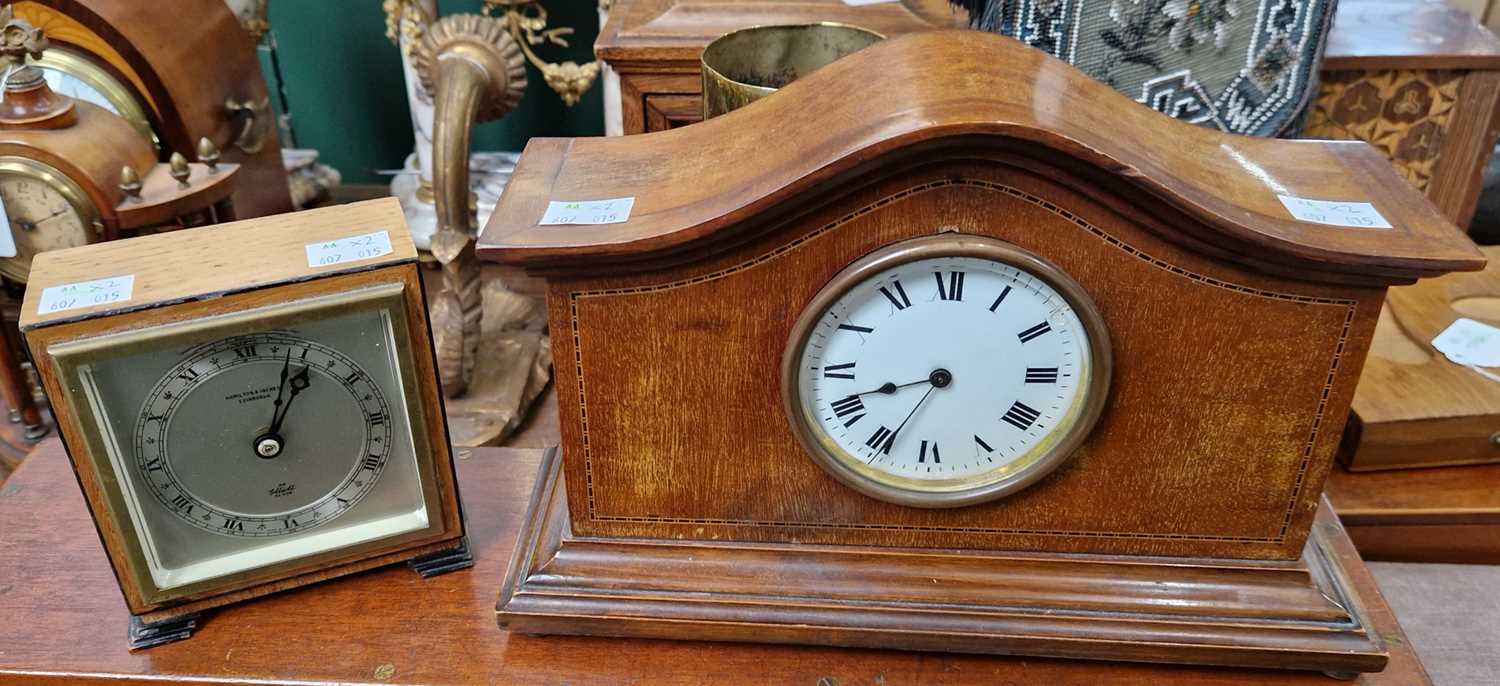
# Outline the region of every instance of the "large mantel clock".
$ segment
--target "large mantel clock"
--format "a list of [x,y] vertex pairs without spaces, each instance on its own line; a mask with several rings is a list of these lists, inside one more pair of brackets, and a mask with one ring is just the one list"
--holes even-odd
[[[547,279],[563,443],[537,490],[498,608],[500,622],[516,631],[803,643],[1291,668],[1346,674],[1383,669],[1387,654],[1369,619],[1384,601],[1357,594],[1334,554],[1348,539],[1319,500],[1387,286],[1485,264],[1475,247],[1364,144],[1238,138],[1183,124],[1142,108],[1059,62],[1005,39],[974,32],[932,32],[891,39],[835,63],[740,111],[680,130],[615,139],[533,139],[479,245],[483,256],[521,264]],[[561,225],[550,203],[634,198],[620,223]]]

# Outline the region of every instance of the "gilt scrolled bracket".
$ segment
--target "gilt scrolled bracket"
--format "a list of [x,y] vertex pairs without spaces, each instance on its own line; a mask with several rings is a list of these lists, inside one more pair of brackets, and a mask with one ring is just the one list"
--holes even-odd
[[433,169],[437,231],[432,240],[431,252],[443,267],[444,286],[431,311],[440,375],[444,392],[449,398],[464,394],[473,378],[479,340],[482,305],[480,270],[474,251],[474,217],[469,198],[469,150],[474,123],[504,116],[518,105],[527,85],[523,53],[500,20],[476,15],[452,15],[430,24],[413,52],[413,64],[424,88],[434,100]]

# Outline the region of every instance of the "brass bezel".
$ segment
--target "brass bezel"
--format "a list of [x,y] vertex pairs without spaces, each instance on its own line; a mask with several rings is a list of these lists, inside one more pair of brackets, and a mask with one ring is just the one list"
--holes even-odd
[[[1038,481],[1071,458],[1096,424],[1107,399],[1112,375],[1112,354],[1107,328],[1101,314],[1082,286],[1059,268],[1038,255],[1017,246],[991,238],[952,232],[912,239],[889,245],[858,259],[834,276],[806,305],[792,329],[782,356],[781,382],[783,406],[796,437],[808,454],[827,472],[855,490],[881,500],[907,506],[927,508],[951,508],[987,502],[1018,491]],[[847,455],[822,429],[811,409],[802,404],[798,381],[803,351],[822,314],[849,290],[882,271],[914,261],[940,257],[970,257],[999,262],[1026,271],[1050,285],[1072,306],[1083,326],[1091,351],[1083,389],[1060,424],[1067,428],[1056,431],[1017,460],[975,478],[951,480],[935,488],[933,482],[901,478],[868,468],[860,459]]]
[[134,90],[118,79],[107,69],[95,63],[84,55],[54,44],[43,53],[41,58],[32,61],[31,65],[47,70],[54,70],[71,75],[98,91],[118,112],[118,116],[122,117],[159,151],[160,145],[151,125],[150,117]]
[[[75,465],[93,472],[105,495],[97,502],[103,509],[94,516],[116,523],[121,550],[108,550],[111,556],[120,555],[131,573],[127,575],[137,597],[152,606],[224,594],[319,569],[334,561],[362,559],[401,549],[444,532],[446,520],[434,455],[427,431],[428,422],[443,420],[426,416],[417,377],[403,283],[388,283],[224,314],[180,319],[146,327],[56,342],[48,345],[45,354],[53,359],[66,403],[87,449],[74,452]],[[347,312],[377,310],[388,312],[401,391],[409,417],[411,437],[429,521],[427,528],[167,589],[156,587],[140,543],[140,536],[104,443],[101,422],[91,408],[78,371],[81,365],[132,351],[168,345],[183,347],[227,336],[265,331],[303,321],[327,318]]]
[[[85,236],[92,242],[91,230],[100,220],[99,210],[79,184],[55,167],[30,158],[14,155],[0,155],[0,175],[18,174],[31,177],[56,189],[79,215]],[[0,274],[22,283],[26,283],[30,269],[30,259],[22,261],[20,254],[14,257],[0,258]]]

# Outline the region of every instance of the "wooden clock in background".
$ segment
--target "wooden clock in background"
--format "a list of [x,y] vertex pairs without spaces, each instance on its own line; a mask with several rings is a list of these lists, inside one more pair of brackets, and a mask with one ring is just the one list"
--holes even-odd
[[[13,295],[27,283],[32,257],[41,252],[110,240],[119,237],[219,222],[235,218],[234,191],[241,187],[242,165],[221,162],[222,154],[206,136],[184,150],[167,153],[167,162],[157,161],[164,151],[142,122],[116,112],[131,112],[127,106],[112,106],[102,93],[113,92],[100,71],[91,71],[74,51],[54,51],[46,34],[6,6],[0,9],[0,22],[5,29],[0,41],[0,60],[7,75],[0,112],[0,195],[7,225],[0,239],[0,277]],[[13,298],[4,330],[9,345],[0,345],[0,389],[24,435],[7,437],[2,446],[24,455],[27,442],[46,432],[46,425],[33,400],[31,385],[19,368],[15,337]],[[44,66],[70,63],[95,86],[48,71]],[[81,97],[75,98],[52,88],[52,84]],[[200,159],[190,164],[187,155]]]
[[[41,30],[50,47],[32,59],[54,94],[78,101],[78,110],[111,114],[118,122],[104,123],[105,117],[83,116],[77,124],[40,136],[59,158],[90,173],[48,174],[59,181],[35,201],[66,199],[75,210],[81,230],[48,232],[48,237],[23,233],[17,247],[27,252],[112,238],[117,230],[132,231],[133,225],[114,222],[116,205],[146,225],[201,225],[204,215],[178,222],[187,206],[204,210],[203,198],[186,202],[187,195],[198,195],[202,180],[213,180],[221,214],[230,208],[240,219],[289,211],[291,203],[276,127],[252,41],[232,12],[220,0],[177,0],[143,3],[126,0],[6,3],[11,13]],[[15,294],[26,279],[25,255],[0,267],[13,292],[5,311],[7,346],[0,363],[7,404],[32,435],[46,431],[26,383],[17,371],[18,348],[15,339]],[[220,174],[191,173],[194,188],[184,189],[171,207],[159,206],[150,217],[140,211],[149,203],[119,204],[128,197],[118,178],[122,167],[132,167],[147,198],[158,188],[174,188],[174,182],[152,180],[150,169],[177,156],[185,162],[199,157],[199,150],[220,161]],[[59,167],[28,152],[13,152],[12,160],[0,168],[0,194],[16,194],[18,180],[47,172],[36,163]],[[0,431],[0,468],[25,456],[30,444],[21,432]],[[100,127],[109,129],[106,135],[80,135]],[[104,230],[92,230],[94,221],[100,221]]]
[[254,217],[292,210],[275,122],[252,39],[223,0],[50,0],[13,2],[14,13],[42,30],[61,51],[43,66],[59,91],[116,110],[142,132],[148,126],[159,142],[158,158],[165,162],[173,151],[190,156],[201,138],[208,138],[221,152],[223,161],[241,164],[243,179],[233,198],[239,217]]

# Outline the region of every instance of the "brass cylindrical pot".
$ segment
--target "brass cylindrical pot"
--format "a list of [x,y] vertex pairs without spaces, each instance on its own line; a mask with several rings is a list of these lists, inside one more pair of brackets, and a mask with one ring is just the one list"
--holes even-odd
[[798,78],[884,38],[881,34],[855,26],[833,23],[751,27],[728,33],[712,41],[703,51],[701,61],[703,85],[702,100],[704,120],[724,114],[772,93]]

